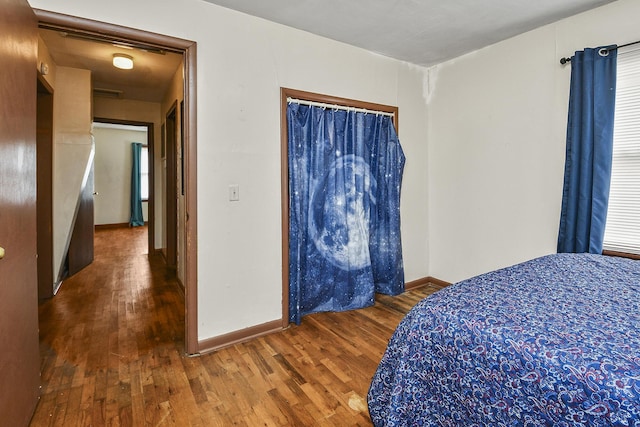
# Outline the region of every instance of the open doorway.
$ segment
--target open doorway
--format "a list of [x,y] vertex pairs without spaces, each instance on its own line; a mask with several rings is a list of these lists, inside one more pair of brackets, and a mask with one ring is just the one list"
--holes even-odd
[[138,171],[140,184],[143,221],[148,230],[146,254],[152,254],[156,252],[155,225],[155,202],[154,185],[149,185],[156,181],[154,163],[154,123],[110,119],[106,118],[94,117],[93,132],[96,153],[95,158],[95,228],[110,228],[130,225],[131,212],[132,153],[131,144],[136,143],[141,144],[140,166]]
[[[196,209],[197,203],[196,188],[196,143],[195,132],[196,84],[195,80],[196,46],[194,42],[99,22],[82,19],[40,10],[35,10],[41,30],[53,31],[63,33],[66,41],[84,39],[103,45],[116,46],[120,49],[131,49],[159,55],[165,52],[180,56],[181,64],[178,73],[181,78],[181,85],[178,89],[182,96],[174,101],[184,103],[184,113],[179,117],[184,145],[179,157],[175,158],[185,167],[175,177],[184,177],[184,182],[159,182],[157,173],[150,192],[157,196],[163,191],[157,191],[159,187],[168,186],[185,189],[179,208],[183,211],[177,214],[177,235],[181,242],[177,246],[185,249],[177,255],[181,282],[185,291],[185,351],[190,354],[198,353],[197,332],[197,304]],[[162,249],[158,244],[164,242],[167,226],[165,221],[157,221],[158,206],[149,209],[149,250]],[[104,114],[105,109],[93,112],[102,120],[136,121],[136,109],[135,101],[128,108],[120,110],[120,114]],[[157,114],[158,120],[150,120],[154,140],[150,146],[150,150],[161,148],[159,142],[160,129],[164,125],[162,117],[167,112],[162,110],[162,101]],[[96,89],[101,91],[103,96],[115,98],[112,103],[123,94],[116,89],[105,87],[94,87],[94,97]],[[159,156],[155,156],[150,163],[151,173],[157,168]],[[42,73],[49,68],[43,60],[39,65]],[[150,204],[155,202],[151,196]]]

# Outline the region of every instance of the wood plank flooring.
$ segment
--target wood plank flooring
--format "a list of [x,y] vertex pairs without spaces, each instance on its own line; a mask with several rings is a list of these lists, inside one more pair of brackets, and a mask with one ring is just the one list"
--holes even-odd
[[421,299],[442,287],[430,284],[397,297],[379,296],[374,307],[342,313],[322,313],[304,317],[301,325],[209,354],[192,357],[184,356],[184,301],[172,271],[166,268],[159,257],[146,255],[146,227],[98,230],[95,237],[95,262],[65,282],[57,296],[39,305],[43,392],[30,426],[371,426],[365,399],[369,383],[393,330],[406,312]]

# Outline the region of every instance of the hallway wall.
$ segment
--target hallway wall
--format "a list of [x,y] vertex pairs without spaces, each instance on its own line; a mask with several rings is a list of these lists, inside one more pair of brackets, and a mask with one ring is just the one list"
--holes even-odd
[[90,71],[58,66],[57,71],[54,98],[54,141],[53,164],[53,244],[54,280],[60,279],[78,208],[80,192],[87,180],[94,154],[94,147],[91,132],[91,95],[92,91]]

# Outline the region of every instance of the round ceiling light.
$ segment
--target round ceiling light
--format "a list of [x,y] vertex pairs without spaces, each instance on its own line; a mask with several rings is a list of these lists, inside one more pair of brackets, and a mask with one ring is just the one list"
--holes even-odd
[[114,54],[113,57],[113,64],[116,68],[129,70],[128,69],[133,69],[133,59],[131,56],[124,54]]

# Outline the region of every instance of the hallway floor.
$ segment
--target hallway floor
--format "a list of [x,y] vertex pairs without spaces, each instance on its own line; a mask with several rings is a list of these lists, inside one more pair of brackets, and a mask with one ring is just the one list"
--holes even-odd
[[148,256],[146,227],[96,230],[94,263],[64,282],[56,297],[39,304],[42,393],[30,426],[312,426],[371,426],[365,401],[368,386],[390,336],[403,315],[420,299],[441,287],[428,285],[396,297],[379,296],[374,307],[343,313],[322,313],[304,317],[302,325],[208,354],[192,357],[184,356],[184,299],[171,270],[167,269],[159,256]]
[[[70,278],[66,279],[55,297],[39,305],[42,385],[42,396],[30,425],[145,425],[134,421],[134,414],[149,412],[162,416],[161,407],[150,412],[148,407],[160,398],[155,394],[162,389],[168,394],[170,387],[157,387],[159,383],[171,384],[166,378],[179,363],[184,347],[184,300],[172,272],[167,269],[159,256],[147,257],[147,227],[96,230],[95,236],[95,258],[93,263]],[[151,418],[151,424],[156,425],[159,420]]]

